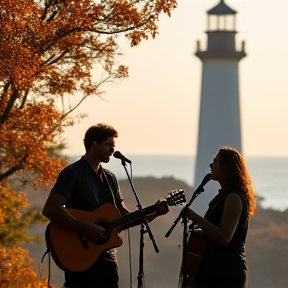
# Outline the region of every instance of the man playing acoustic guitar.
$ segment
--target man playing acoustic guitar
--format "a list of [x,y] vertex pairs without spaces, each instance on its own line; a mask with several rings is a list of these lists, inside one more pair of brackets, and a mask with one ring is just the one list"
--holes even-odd
[[[111,221],[113,224],[101,225],[103,221],[97,222],[94,218],[98,219],[106,218],[102,214],[108,215],[118,213],[119,218],[128,214],[133,214],[128,211],[123,202],[117,180],[114,174],[107,170],[102,168],[101,162],[108,163],[114,151],[115,142],[114,138],[118,137],[117,131],[112,127],[106,124],[98,124],[86,130],[84,141],[86,153],[80,160],[64,168],[59,174],[56,182],[49,195],[42,212],[50,221],[46,231],[46,239],[47,247],[56,263],[65,273],[65,282],[64,287],[92,288],[119,288],[119,280],[115,249],[110,248],[120,246],[122,242],[111,240],[119,231],[141,224],[141,218],[137,217],[123,225],[117,223],[120,228],[115,232],[111,231],[115,222]],[[155,210],[147,212],[147,222],[151,221],[160,215],[164,215],[169,211],[167,201],[156,201]]]

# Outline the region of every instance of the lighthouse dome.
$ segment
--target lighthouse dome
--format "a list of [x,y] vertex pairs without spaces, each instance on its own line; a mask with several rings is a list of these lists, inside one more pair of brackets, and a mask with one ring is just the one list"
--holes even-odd
[[237,13],[237,12],[228,6],[224,1],[225,0],[221,0],[216,6],[211,9],[207,11],[207,14],[212,15],[232,15]]

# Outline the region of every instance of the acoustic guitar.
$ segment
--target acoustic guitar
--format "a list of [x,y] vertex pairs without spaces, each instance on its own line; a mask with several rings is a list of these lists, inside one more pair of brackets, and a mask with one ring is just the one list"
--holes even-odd
[[189,232],[189,239],[187,243],[186,260],[186,264],[187,278],[188,282],[194,279],[196,275],[200,262],[203,253],[207,240],[206,236],[203,233],[201,229],[197,227],[193,227]]
[[[86,238],[81,232],[73,230],[65,229],[56,225],[52,221],[47,225],[45,235],[47,251],[51,252],[52,257],[57,265],[63,270],[78,271],[82,271],[87,269],[93,265],[103,251],[113,248],[118,247],[122,245],[122,239],[119,235],[122,226],[136,220],[141,218],[141,212],[138,210],[130,213],[124,216],[120,216],[118,211],[113,204],[107,203],[92,211],[85,211],[74,209],[66,208],[66,211],[74,217],[80,220],[99,225],[105,229],[105,237],[99,241],[93,242]],[[186,203],[186,196],[183,189],[171,191],[165,198],[169,206],[178,206]],[[143,211],[146,216],[157,211],[157,204],[144,208]]]

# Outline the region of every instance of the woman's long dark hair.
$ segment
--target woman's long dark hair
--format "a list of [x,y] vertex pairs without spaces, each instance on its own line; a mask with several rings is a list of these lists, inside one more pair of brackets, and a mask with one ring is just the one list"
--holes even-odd
[[228,189],[235,189],[239,188],[245,192],[247,199],[248,212],[249,216],[254,215],[256,208],[256,195],[252,183],[247,167],[246,163],[241,155],[236,149],[226,146],[222,146],[219,150],[220,160],[220,164],[223,170],[223,174],[225,185]]

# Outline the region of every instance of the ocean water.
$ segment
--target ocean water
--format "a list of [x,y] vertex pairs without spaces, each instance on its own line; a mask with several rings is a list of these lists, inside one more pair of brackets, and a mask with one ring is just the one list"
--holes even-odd
[[[263,198],[261,205],[265,208],[270,208],[282,211],[288,209],[288,157],[279,157],[275,158],[271,157],[246,157],[246,160],[251,177],[252,178],[257,195]],[[184,181],[189,185],[194,186],[195,157],[190,155],[184,156],[158,155],[126,155],[132,162],[132,177],[143,176],[153,176],[158,178],[167,177],[173,177]],[[109,163],[102,165],[106,168],[111,170],[116,175],[118,179],[127,179],[126,172],[119,159],[112,157]],[[128,163],[126,167],[130,174],[130,166]],[[201,183],[195,183],[197,187]],[[207,172],[209,171],[209,167],[207,165]]]

